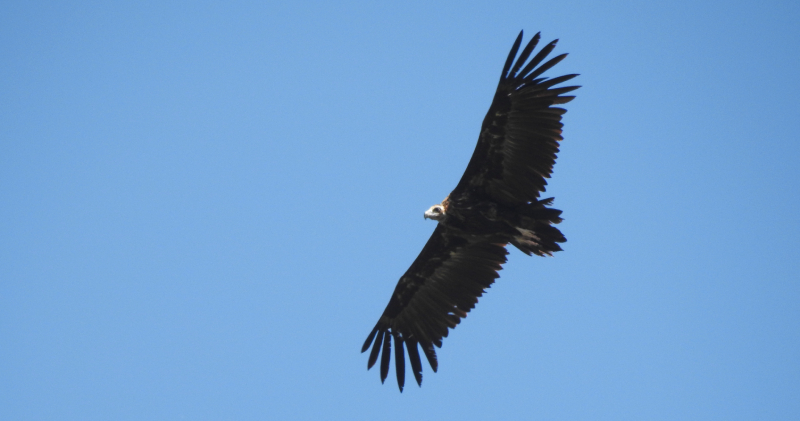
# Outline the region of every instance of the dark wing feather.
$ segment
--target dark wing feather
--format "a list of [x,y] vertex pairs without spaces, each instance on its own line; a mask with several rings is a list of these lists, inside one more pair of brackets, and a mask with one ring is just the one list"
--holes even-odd
[[415,379],[421,386],[422,376],[422,367],[417,345],[421,347],[434,372],[438,369],[434,345],[441,348],[441,341],[476,304],[477,300],[498,276],[498,272],[506,259],[505,244],[498,244],[464,238],[443,225],[439,224],[419,255],[405,274],[401,277],[383,314],[362,347],[363,353],[373,345],[367,368],[374,366],[381,353],[381,380],[385,381],[390,365],[390,336],[395,338],[396,356],[396,371],[399,388],[403,389],[405,366],[402,347],[405,345]]
[[514,45],[505,64],[495,96],[483,123],[477,145],[465,172],[450,198],[454,199],[469,191],[477,191],[507,205],[518,205],[536,200],[545,189],[546,179],[550,177],[561,139],[561,117],[566,111],[553,105],[566,103],[575,97],[561,95],[579,88],[575,86],[557,88],[552,87],[578,76],[573,74],[550,79],[537,77],[565,58],[565,53],[539,65],[555,47],[557,39],[546,45],[517,73],[532,52],[540,37],[538,32],[523,50],[518,59],[514,62],[522,37],[522,31]]

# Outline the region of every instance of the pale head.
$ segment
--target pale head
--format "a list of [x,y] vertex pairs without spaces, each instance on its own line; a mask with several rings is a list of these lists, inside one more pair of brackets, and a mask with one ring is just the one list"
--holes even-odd
[[445,216],[444,205],[438,204],[429,208],[424,214],[424,219],[431,219],[439,221]]

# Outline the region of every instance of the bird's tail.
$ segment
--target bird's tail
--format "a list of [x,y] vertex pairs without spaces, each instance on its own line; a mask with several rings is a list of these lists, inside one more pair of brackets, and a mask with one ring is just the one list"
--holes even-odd
[[552,225],[562,222],[560,215],[562,211],[546,207],[552,204],[553,198],[549,198],[523,205],[517,210],[519,218],[514,224],[516,231],[509,242],[527,255],[535,254],[541,256],[550,256],[554,252],[563,250],[557,243],[567,242],[561,231]]

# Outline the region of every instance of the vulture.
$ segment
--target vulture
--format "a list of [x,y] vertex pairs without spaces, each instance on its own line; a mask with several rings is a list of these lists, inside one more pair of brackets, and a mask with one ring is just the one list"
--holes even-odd
[[551,78],[540,76],[567,56],[562,54],[546,60],[559,40],[554,40],[532,55],[541,37],[538,32],[519,53],[523,35],[520,31],[505,62],[496,92],[481,127],[476,147],[464,173],[454,190],[439,204],[433,206],[424,213],[424,218],[437,221],[436,228],[418,256],[398,282],[386,308],[364,343],[362,353],[372,347],[368,361],[368,370],[380,359],[380,377],[383,384],[389,372],[393,341],[396,377],[401,393],[404,386],[406,352],[416,381],[421,387],[422,377],[421,351],[435,373],[439,367],[434,347],[441,347],[443,338],[473,309],[479,298],[493,283],[506,260],[506,245],[511,244],[527,255],[550,256],[567,240],[553,224],[561,223],[561,211],[550,207],[554,198],[540,199],[540,193],[545,192],[546,179],[550,177],[562,137],[561,117],[567,110],[556,106],[571,101],[575,96],[564,95],[580,86],[557,87],[578,75],[572,74]]

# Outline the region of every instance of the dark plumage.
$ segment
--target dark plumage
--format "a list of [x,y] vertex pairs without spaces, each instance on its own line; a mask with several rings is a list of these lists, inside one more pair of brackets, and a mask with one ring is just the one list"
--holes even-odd
[[434,346],[441,347],[443,337],[463,319],[494,281],[506,260],[506,245],[510,243],[526,254],[547,255],[562,250],[558,244],[566,241],[561,232],[551,225],[561,222],[561,210],[551,209],[552,199],[539,199],[551,174],[561,139],[561,116],[567,111],[553,106],[571,101],[575,97],[562,95],[579,87],[553,87],[578,75],[571,74],[550,79],[539,76],[565,58],[566,54],[559,55],[541,64],[556,45],[557,40],[550,42],[528,61],[540,38],[537,32],[515,60],[523,37],[520,31],[505,63],[496,93],[482,125],[475,151],[458,185],[440,205],[435,205],[425,213],[425,217],[437,220],[438,225],[419,255],[399,281],[385,310],[363,345],[362,353],[372,347],[368,362],[370,369],[381,356],[380,372],[382,383],[388,375],[393,340],[395,349],[396,373],[399,389],[403,390],[405,375],[405,348],[415,380],[421,385],[422,377],[421,350],[435,373],[438,364]]

